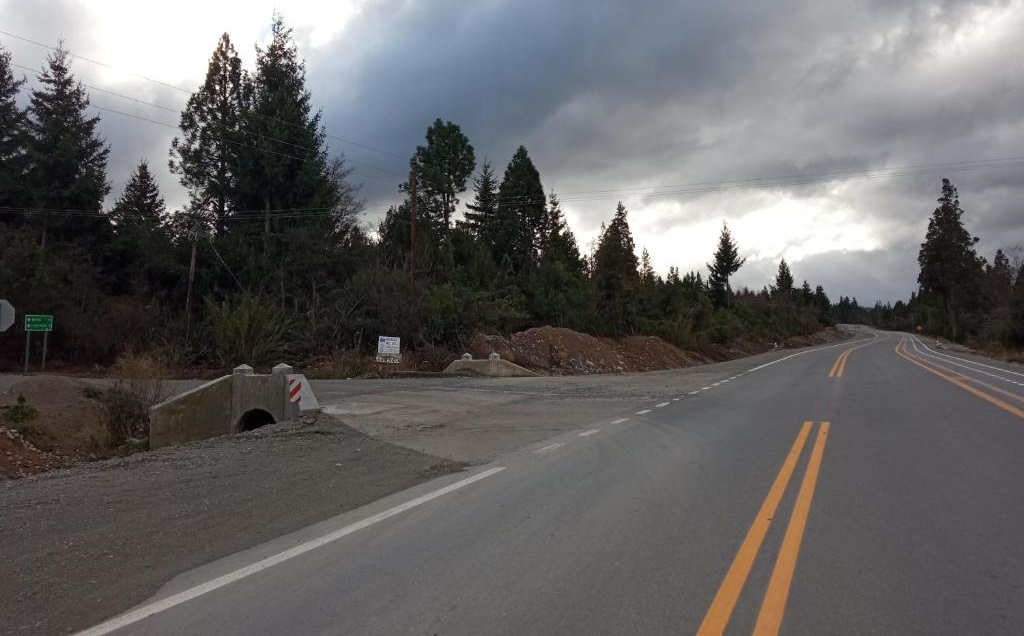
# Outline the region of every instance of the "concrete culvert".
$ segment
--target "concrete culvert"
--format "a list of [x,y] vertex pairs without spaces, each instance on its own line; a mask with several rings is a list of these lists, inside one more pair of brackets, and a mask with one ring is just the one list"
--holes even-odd
[[268,411],[258,408],[254,408],[242,414],[238,422],[237,428],[238,432],[244,432],[253,430],[269,424],[276,423],[274,418]]

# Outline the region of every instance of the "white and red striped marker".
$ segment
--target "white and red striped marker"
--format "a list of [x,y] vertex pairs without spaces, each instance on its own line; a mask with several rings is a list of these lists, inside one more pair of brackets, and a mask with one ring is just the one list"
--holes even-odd
[[293,403],[298,402],[301,398],[302,383],[297,379],[293,378],[289,380],[289,401]]

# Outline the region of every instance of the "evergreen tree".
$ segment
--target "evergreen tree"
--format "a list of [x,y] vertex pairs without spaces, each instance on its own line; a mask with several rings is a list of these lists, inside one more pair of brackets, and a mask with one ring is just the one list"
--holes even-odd
[[[289,272],[310,279],[301,282],[308,290],[326,285],[340,244],[352,225],[358,206],[345,178],[350,174],[340,158],[330,162],[327,152],[326,134],[321,124],[322,114],[311,107],[311,95],[305,86],[305,64],[299,57],[290,28],[286,27],[280,15],[275,15],[271,27],[272,38],[266,48],[257,48],[257,62],[251,85],[251,98],[244,114],[241,129],[244,141],[239,162],[238,196],[239,210],[233,214],[245,221],[230,226],[232,252],[236,253],[236,261],[246,262],[242,275],[254,285],[270,285],[282,291],[298,282]],[[260,247],[254,254],[253,245]]]
[[603,331],[610,335],[621,335],[630,331],[635,323],[635,301],[640,279],[634,241],[627,220],[627,211],[620,201],[617,207],[616,214],[601,236],[594,255],[593,276],[598,311],[602,322]]
[[923,292],[936,294],[941,298],[946,319],[947,333],[955,341],[963,336],[960,325],[964,309],[964,298],[975,288],[982,270],[982,263],[974,249],[979,239],[971,235],[964,226],[962,219],[963,214],[956,189],[948,179],[943,179],[942,196],[938,199],[939,207],[935,209],[929,223],[925,240],[921,247],[918,258],[920,269],[918,280]]
[[806,278],[803,282],[800,292],[800,304],[804,307],[808,307],[812,306],[814,299],[814,294]]
[[109,215],[114,227],[108,259],[108,279],[115,294],[126,293],[134,285],[136,292],[151,294],[156,293],[162,284],[173,283],[173,276],[177,271],[173,261],[171,239],[166,226],[168,216],[163,198],[147,163],[142,161],[130,177]]
[[436,200],[440,218],[432,220],[441,227],[441,234],[446,236],[451,226],[451,217],[458,202],[458,195],[465,191],[467,179],[475,168],[475,156],[473,147],[458,125],[451,122],[443,122],[439,117],[428,129],[426,134],[427,146],[418,146],[410,163],[416,168],[419,188],[427,198]]
[[240,129],[246,108],[245,89],[246,78],[238,56],[228,34],[223,33],[211,57],[204,83],[190,98],[180,117],[181,137],[175,137],[172,141],[169,165],[172,172],[179,175],[182,184],[189,192],[193,208],[208,217],[218,237],[223,236],[227,219],[233,208],[233,201],[238,192],[239,157],[243,146]]
[[[101,215],[103,199],[109,191],[106,175],[106,164],[110,149],[95,131],[100,117],[86,117],[89,100],[84,88],[70,73],[70,54],[60,45],[47,59],[46,65],[38,77],[41,87],[32,91],[29,109],[31,137],[28,148],[29,169],[26,180],[32,194],[31,206],[57,212],[43,215],[40,224],[40,245],[46,251],[48,237],[89,245],[99,244],[109,237],[110,223]],[[75,211],[74,215],[59,214],[59,211]]]
[[515,272],[520,273],[526,271],[535,263],[537,238],[535,230],[542,225],[545,212],[545,196],[538,172],[524,147],[520,145],[507,167],[499,189],[498,211],[492,241],[492,249],[496,262],[501,262],[506,255],[510,258]]
[[0,47],[0,224],[13,225],[21,219],[13,210],[2,209],[22,207],[26,203],[27,193],[25,187],[27,132],[27,119],[24,112],[18,107],[16,100],[25,79],[15,79],[11,69],[11,57],[9,52]]
[[566,222],[557,197],[553,192],[549,197],[549,203],[543,225],[539,265],[527,288],[532,313],[539,322],[585,330],[591,324],[592,299],[584,261],[580,254],[576,238]]
[[745,262],[747,258],[739,259],[737,245],[733,240],[727,224],[723,222],[723,228],[720,235],[719,244],[714,256],[713,262],[708,264],[709,274],[708,282],[709,292],[715,307],[728,307],[732,291],[728,279],[739,270]]
[[493,246],[493,237],[497,218],[498,198],[498,183],[492,167],[489,161],[485,159],[479,175],[474,179],[474,202],[467,204],[468,210],[465,215],[465,226],[489,247]]
[[782,299],[787,301],[793,299],[794,279],[790,269],[784,257],[779,263],[778,270],[775,281],[775,291],[777,296]]

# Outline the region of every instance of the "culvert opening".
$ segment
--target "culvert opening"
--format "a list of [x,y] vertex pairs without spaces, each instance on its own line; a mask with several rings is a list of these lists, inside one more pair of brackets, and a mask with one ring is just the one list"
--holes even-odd
[[239,420],[237,428],[239,432],[243,432],[250,431],[275,422],[273,416],[265,410],[257,408],[248,411],[243,414]]

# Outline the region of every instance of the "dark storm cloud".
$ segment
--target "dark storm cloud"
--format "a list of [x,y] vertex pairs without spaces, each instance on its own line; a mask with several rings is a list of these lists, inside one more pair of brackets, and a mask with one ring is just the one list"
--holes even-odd
[[[435,116],[459,122],[479,150],[501,167],[519,142],[527,144],[548,188],[569,192],[859,170],[1024,155],[1024,76],[1012,40],[985,47],[986,21],[1021,20],[1020,4],[959,2],[853,3],[788,2],[722,3],[636,2],[549,2],[419,3],[393,2],[366,8],[335,41],[310,56],[311,77],[328,105],[328,126],[408,155]],[[897,299],[916,286],[916,252],[943,175],[960,185],[972,232],[994,236],[981,244],[1022,240],[1019,201],[1022,168],[1011,169],[933,173],[907,178],[854,180],[840,191],[843,206],[877,229],[884,243],[881,255],[859,252],[857,245],[793,265],[811,280],[828,281],[834,292]],[[743,216],[745,209],[730,209],[726,192],[677,194],[687,218],[632,219],[655,232],[724,214]],[[563,197],[582,220],[584,236],[608,218],[623,190],[589,202]],[[795,198],[818,198],[835,186],[826,184],[775,187],[771,191]],[[667,197],[631,200],[634,210]],[[747,267],[770,278],[775,265],[756,266]]]

